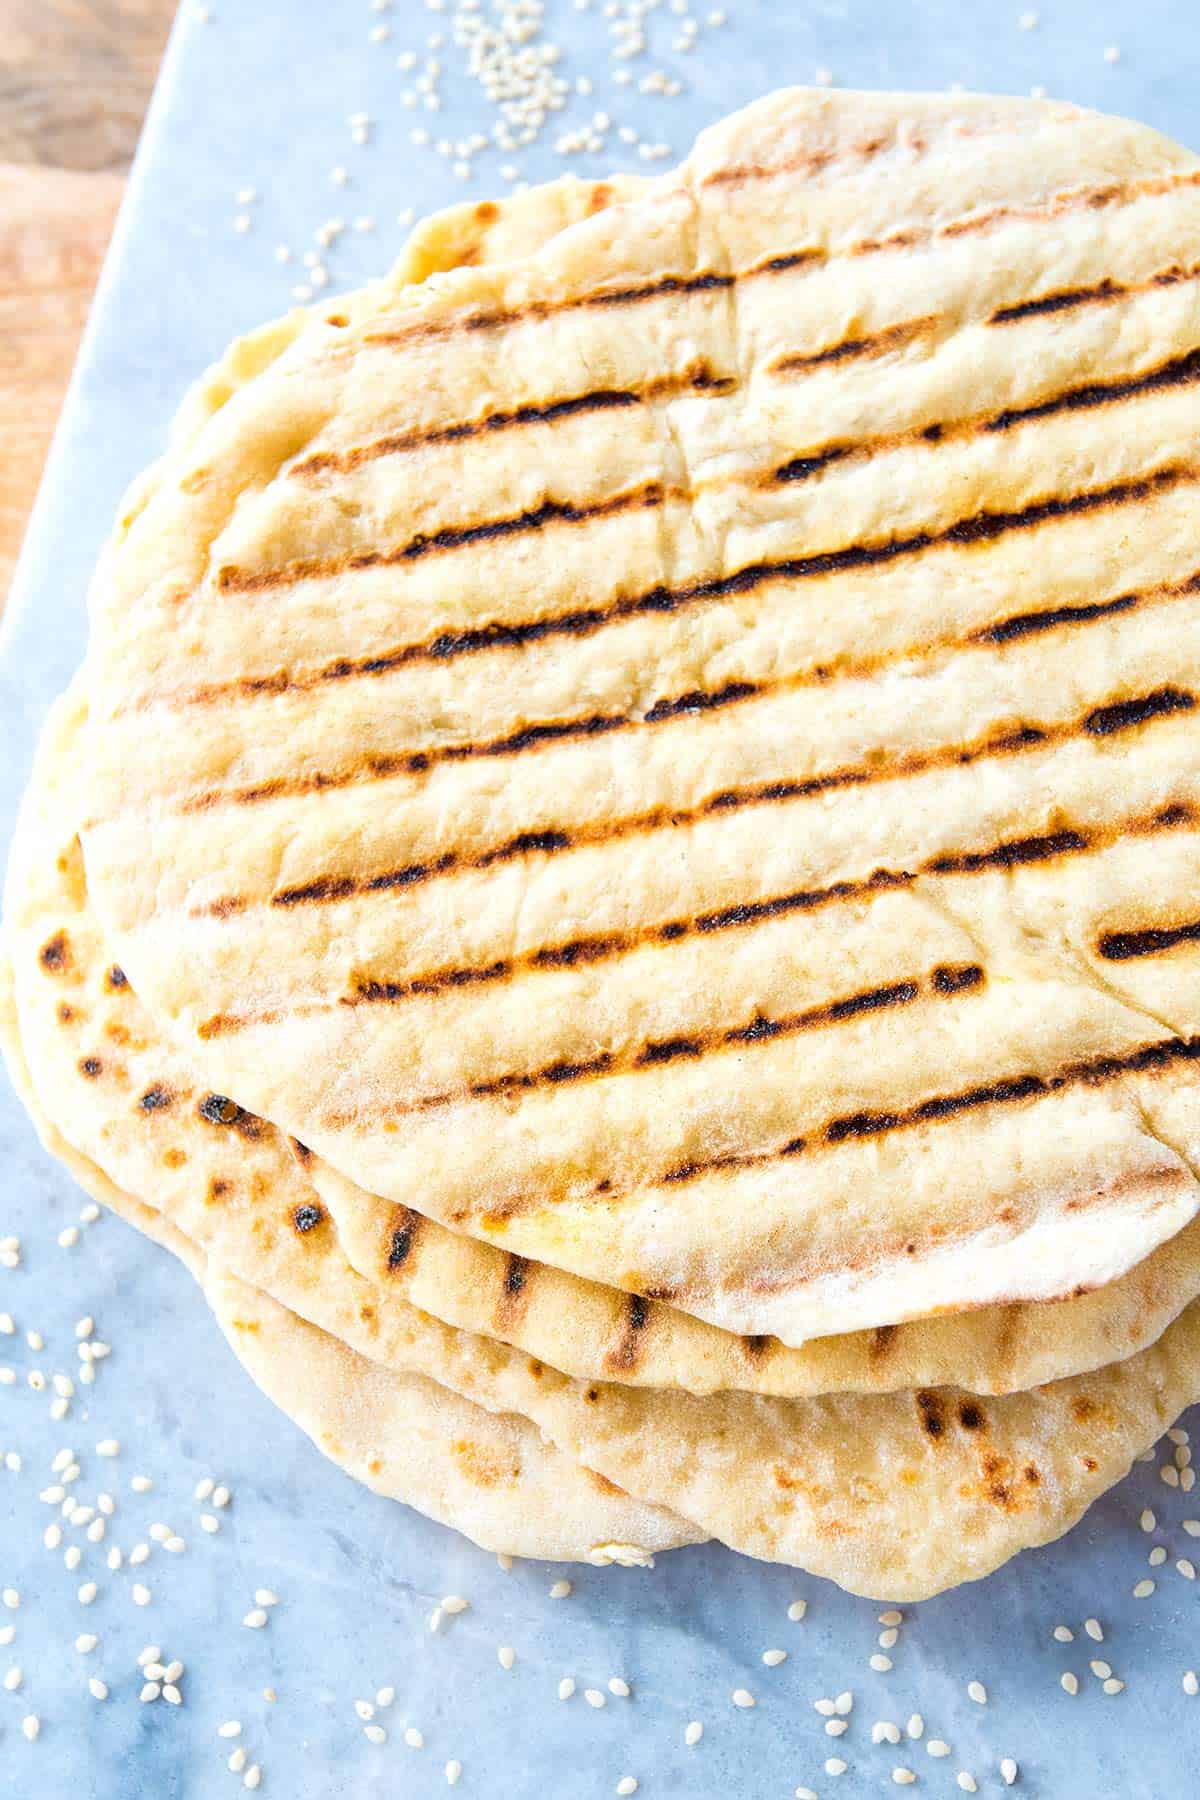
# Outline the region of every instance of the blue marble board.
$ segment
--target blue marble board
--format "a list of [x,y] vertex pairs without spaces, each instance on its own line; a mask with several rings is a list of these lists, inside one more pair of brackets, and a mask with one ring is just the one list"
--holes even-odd
[[[870,1672],[880,1609],[812,1579],[706,1548],[664,1556],[653,1573],[498,1566],[452,1534],[359,1489],[332,1467],[250,1386],[180,1268],[111,1217],[86,1228],[74,1250],[56,1243],[83,1196],[41,1151],[16,1101],[0,1092],[0,1236],[20,1234],[21,1267],[0,1272],[0,1306],[19,1327],[0,1347],[19,1380],[0,1389],[0,1446],[22,1465],[0,1468],[0,1584],[22,1594],[0,1665],[23,1668],[20,1690],[0,1689],[0,1795],[29,1800],[197,1800],[244,1791],[216,1725],[236,1717],[266,1793],[288,1800],[438,1795],[448,1758],[463,1762],[462,1794],[597,1800],[632,1773],[642,1795],[769,1800],[807,1784],[825,1800],[891,1793],[896,1763],[918,1772],[918,1792],[949,1796],[967,1769],[984,1795],[1004,1792],[1000,1758],[1019,1762],[1018,1791],[1045,1800],[1105,1795],[1135,1800],[1199,1793],[1200,1703],[1181,1689],[1183,1671],[1200,1660],[1199,1591],[1172,1566],[1191,1547],[1181,1520],[1199,1508],[1145,1465],[1059,1546],[1020,1559],[986,1583],[907,1610],[891,1673]],[[516,159],[531,181],[563,171],[550,131],[517,159],[491,151],[464,185],[445,158],[409,142],[414,124],[455,139],[492,122],[449,45],[439,115],[403,110],[396,56],[450,22],[413,0],[377,14],[361,0],[214,0],[210,17],[189,3],[177,25],[6,617],[0,667],[0,837],[6,838],[42,716],[83,650],[87,577],[126,481],[160,449],[164,425],[187,384],[234,334],[286,308],[302,267],[275,262],[277,242],[303,250],[329,215],[374,217],[374,231],[348,231],[327,259],[337,286],[383,270],[405,235],[400,215],[505,190],[498,165]],[[649,21],[656,52],[632,64],[677,73],[685,91],[669,101],[613,85],[603,10],[548,1],[547,35],[595,88],[560,115],[565,129],[601,108],[682,154],[697,128],[775,85],[829,70],[841,85],[1047,92],[1144,119],[1199,148],[1200,15],[1182,0],[1046,0],[1036,27],[1020,27],[1017,0],[728,0],[728,24],[703,28],[694,54],[671,49],[676,20],[665,9]],[[60,1445],[78,1452],[82,1501],[105,1489],[118,1501],[106,1545],[88,1545],[76,1573],[40,1540],[55,1511],[37,1499]],[[75,1370],[75,1320],[89,1313],[114,1352],[59,1424],[26,1373]],[[183,1706],[139,1705],[136,1653],[149,1641],[186,1663]],[[107,1571],[108,1543],[128,1549],[162,1519],[188,1540],[185,1555],[154,1550],[143,1570]],[[922,1740],[872,1746],[870,1722],[917,1712],[953,1754],[931,1759]],[[387,1745],[367,1743],[352,1702],[394,1684]],[[233,1490],[219,1535],[201,1532],[193,1488],[207,1474]],[[851,1689],[850,1729],[835,1744],[810,1702]],[[646,167],[613,136],[607,155],[571,159],[580,172]],[[425,1617],[445,1592],[468,1595],[472,1609],[432,1636]],[[281,1596],[265,1631],[240,1624],[260,1584]],[[1131,1598],[1153,1543],[1169,1551],[1151,1599]],[[592,1710],[581,1694],[618,1674],[634,1693]],[[1127,1686],[1108,1698],[1087,1666],[1103,1655]],[[367,145],[354,143],[348,120],[361,111],[373,120]],[[550,1601],[548,1587],[563,1572],[576,1584],[569,1600]],[[1086,1615],[1103,1621],[1103,1649],[1079,1634]],[[129,1599],[139,1574],[154,1596],[141,1611]],[[685,1749],[682,1727],[703,1720],[703,1742]],[[93,1576],[100,1592],[86,1609],[75,1590]],[[83,1630],[101,1638],[89,1656],[71,1647]],[[740,1685],[757,1695],[753,1711],[731,1706]],[[88,1695],[89,1673],[110,1684],[107,1701]],[[557,1683],[569,1673],[581,1693],[560,1703]],[[1058,1685],[1068,1667],[1081,1678],[1077,1699]],[[775,1670],[759,1659],[773,1645],[790,1653]],[[419,1726],[426,1748],[405,1747],[404,1725]],[[972,1677],[987,1685],[986,1707],[966,1695]],[[43,1723],[33,1744],[20,1731],[29,1712]],[[802,1624],[786,1618],[794,1597],[809,1601]],[[496,1660],[500,1643],[517,1650],[510,1674]],[[1152,1537],[1137,1522],[1148,1504],[1159,1517]],[[123,1445],[115,1460],[94,1452],[110,1436]],[[1076,1629],[1071,1645],[1052,1640],[1059,1621]],[[135,1472],[154,1478],[151,1494],[130,1489]]]

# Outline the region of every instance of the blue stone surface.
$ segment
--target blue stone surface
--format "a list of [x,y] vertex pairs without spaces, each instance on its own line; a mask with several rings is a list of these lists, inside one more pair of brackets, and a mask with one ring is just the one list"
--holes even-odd
[[[908,1609],[891,1674],[870,1672],[880,1609],[813,1579],[706,1548],[663,1557],[653,1573],[517,1567],[509,1574],[454,1535],[359,1489],[329,1465],[248,1383],[180,1267],[107,1216],[68,1251],[55,1241],[84,1198],[43,1152],[8,1089],[0,1093],[0,1235],[21,1235],[21,1268],[0,1271],[0,1306],[19,1326],[0,1346],[19,1383],[0,1387],[0,1449],[20,1455],[20,1471],[0,1467],[0,1585],[20,1590],[15,1641],[0,1656],[25,1671],[20,1691],[0,1690],[0,1794],[16,1800],[201,1800],[242,1791],[216,1725],[236,1717],[266,1793],[287,1800],[423,1799],[445,1791],[445,1760],[463,1762],[462,1794],[598,1800],[633,1773],[643,1795],[772,1800],[806,1784],[826,1800],[892,1793],[895,1764],[917,1770],[920,1794],[955,1795],[958,1770],[972,1771],[983,1794],[1002,1793],[1001,1757],[1019,1761],[1019,1792],[1045,1800],[1156,1800],[1199,1792],[1200,1700],[1185,1696],[1180,1677],[1200,1659],[1196,1587],[1173,1568],[1194,1547],[1181,1522],[1199,1507],[1144,1466],[1059,1546],[1021,1558],[987,1583]],[[396,55],[450,22],[410,0],[381,15],[349,1],[214,0],[211,20],[186,7],[175,32],[5,622],[0,668],[0,833],[6,838],[41,718],[84,648],[86,582],[125,482],[156,453],[183,388],[234,334],[284,309],[302,268],[273,260],[278,241],[302,251],[327,216],[374,216],[375,231],[346,233],[329,259],[336,284],[351,285],[384,268],[405,234],[397,215],[503,190],[500,152],[479,158],[469,186],[436,153],[409,144],[414,123],[454,139],[492,123],[450,45],[440,114],[404,111]],[[1147,121],[1199,147],[1200,14],[1181,0],[1046,0],[1036,29],[1018,29],[1018,0],[729,0],[729,25],[704,31],[694,55],[673,52],[673,15],[653,16],[654,54],[632,64],[677,72],[687,92],[669,102],[612,85],[604,14],[549,1],[547,38],[565,47],[565,72],[593,74],[595,91],[560,115],[565,130],[601,108],[682,154],[696,129],[773,86],[831,70],[842,86],[1046,91]],[[78,1451],[82,1502],[108,1490],[118,1502],[105,1545],[87,1545],[76,1573],[40,1540],[56,1509],[37,1500],[60,1445]],[[89,1313],[114,1353],[58,1425],[26,1372],[75,1371],[75,1320]],[[151,1641],[186,1664],[183,1707],[138,1705],[137,1650]],[[189,1542],[183,1556],[155,1549],[143,1570],[106,1570],[108,1543],[128,1550],[161,1519]],[[919,1712],[953,1755],[931,1760],[922,1742],[872,1746],[870,1722]],[[397,1689],[385,1747],[366,1743],[352,1703],[388,1682]],[[210,1474],[234,1492],[217,1536],[200,1531],[194,1484]],[[811,1702],[850,1688],[856,1696],[849,1731],[835,1744]],[[531,181],[562,172],[551,132],[517,159]],[[473,1606],[432,1637],[424,1621],[438,1597],[459,1591]],[[260,1584],[280,1594],[266,1631],[240,1624]],[[619,1673],[634,1695],[592,1710],[581,1694]],[[1130,1597],[1157,1542],[1169,1551],[1152,1598]],[[1128,1686],[1107,1698],[1087,1663],[1102,1655]],[[361,110],[375,121],[366,147],[353,143],[348,119]],[[682,1729],[694,1717],[706,1726],[700,1746],[685,1750]],[[550,1582],[570,1572],[574,1595],[551,1603]],[[1103,1648],[1080,1633],[1089,1615],[1104,1622]],[[90,1656],[71,1648],[82,1630],[102,1639]],[[129,1599],[138,1576],[153,1590],[144,1610]],[[27,1712],[43,1720],[37,1743],[20,1734]],[[100,1594],[85,1608],[75,1590],[94,1576]],[[107,1702],[88,1696],[91,1673],[109,1682]],[[745,1712],[729,1702],[740,1685],[759,1699]],[[986,1708],[966,1696],[972,1677],[987,1684]],[[1064,1668],[1079,1674],[1078,1699],[1059,1688]],[[810,1602],[803,1624],[785,1616],[795,1596]],[[790,1658],[772,1671],[759,1660],[774,1645]],[[566,1704],[555,1693],[568,1673],[581,1691]],[[1146,1504],[1159,1514],[1152,1537],[1137,1525]],[[495,1658],[504,1642],[518,1652],[511,1674]],[[424,1750],[404,1746],[408,1723],[424,1732]],[[123,1445],[113,1460],[94,1451],[109,1436]],[[1076,1630],[1072,1645],[1052,1641],[1059,1621]],[[135,1472],[154,1478],[153,1493],[131,1491]],[[393,28],[386,44],[368,38],[381,19]],[[621,164],[582,156],[582,173]]]

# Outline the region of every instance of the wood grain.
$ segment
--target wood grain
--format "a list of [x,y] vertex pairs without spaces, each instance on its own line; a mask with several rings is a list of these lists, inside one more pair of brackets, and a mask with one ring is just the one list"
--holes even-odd
[[0,440],[5,448],[0,460],[0,604],[7,593],[18,548],[53,431],[124,184],[119,175],[4,167],[0,169]]
[[7,593],[18,549],[72,365],[172,16],[173,0],[0,0],[0,443],[0,608]]

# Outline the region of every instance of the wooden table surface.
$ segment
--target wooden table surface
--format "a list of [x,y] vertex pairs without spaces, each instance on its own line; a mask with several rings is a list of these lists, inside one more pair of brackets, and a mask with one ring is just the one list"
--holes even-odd
[[174,9],[173,0],[0,0],[0,443],[0,606],[6,592],[114,219]]

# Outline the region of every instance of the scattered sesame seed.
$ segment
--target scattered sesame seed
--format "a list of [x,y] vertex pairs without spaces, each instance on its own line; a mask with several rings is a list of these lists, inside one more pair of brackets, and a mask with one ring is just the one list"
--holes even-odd
[[260,1607],[253,1609],[244,1616],[242,1622],[244,1626],[253,1629],[260,1629],[266,1626],[268,1619],[267,1611]]
[[795,1800],[820,1800],[815,1790],[805,1786],[800,1786],[795,1789]]
[[98,1590],[95,1582],[89,1581],[81,1585],[77,1591],[77,1599],[81,1605],[89,1605],[95,1600]]
[[848,1716],[853,1708],[853,1693],[847,1689],[837,1696],[835,1703],[835,1709],[839,1715]]
[[631,1691],[629,1684],[623,1677],[611,1677],[607,1684],[610,1693],[616,1697],[626,1698],[630,1697]]
[[73,1643],[76,1651],[82,1654],[88,1654],[97,1647],[98,1639],[96,1635],[88,1633],[78,1635]]
[[43,1542],[46,1548],[55,1550],[60,1546],[63,1534],[61,1527],[57,1524],[52,1524],[46,1528],[43,1537]]
[[782,1649],[768,1649],[762,1653],[761,1660],[766,1667],[777,1667],[787,1659],[787,1652]]
[[559,1579],[553,1583],[549,1591],[549,1597],[554,1600],[560,1600],[570,1596],[573,1590],[572,1583],[566,1579]]
[[1165,1563],[1167,1556],[1166,1548],[1162,1546],[1157,1546],[1149,1552],[1148,1561],[1150,1567],[1158,1567]]
[[891,1627],[879,1633],[878,1642],[881,1649],[889,1650],[895,1646],[898,1641],[899,1633],[895,1627]]
[[147,1645],[138,1655],[137,1662],[139,1667],[145,1669],[149,1664],[158,1662],[161,1656],[161,1648],[157,1645]]
[[559,1683],[557,1692],[560,1701],[569,1700],[574,1694],[576,1690],[576,1681],[570,1677],[564,1677]]
[[6,1691],[13,1692],[18,1691],[23,1681],[23,1672],[20,1667],[13,1665],[6,1673],[3,1679],[3,1686]]
[[974,1777],[967,1770],[959,1771],[956,1779],[958,1787],[963,1791],[970,1794],[976,1794],[978,1790],[978,1785]]
[[150,1549],[148,1544],[141,1542],[134,1546],[129,1555],[130,1566],[138,1566],[148,1560]]
[[[7,1335],[13,1335],[15,1331],[15,1324],[11,1314],[4,1312],[0,1314],[0,1334]],[[89,1323],[89,1333],[90,1331],[90,1321]]]
[[[702,1722],[698,1720],[688,1722],[684,1732],[684,1742],[687,1747],[694,1747],[702,1738],[704,1728]],[[1185,1676],[1185,1688],[1187,1678]]]
[[606,1703],[606,1697],[602,1691],[594,1688],[589,1688],[584,1690],[584,1697],[588,1704],[595,1708],[603,1708]]
[[98,1701],[106,1700],[110,1694],[107,1684],[101,1679],[97,1677],[90,1677],[88,1683],[89,1693]]
[[40,1731],[40,1720],[38,1716],[31,1714],[22,1719],[22,1732],[26,1739],[31,1742],[35,1741]]
[[910,1768],[903,1766],[895,1766],[892,1771],[892,1781],[898,1785],[910,1785],[916,1782],[917,1776]]
[[926,1746],[927,1754],[935,1758],[942,1758],[951,1754],[951,1746],[943,1740],[937,1739],[927,1740]]
[[144,1705],[158,1700],[161,1694],[161,1685],[156,1682],[146,1682],[140,1690],[139,1699]]
[[1183,1530],[1190,1536],[1195,1537],[1200,1537],[1200,1520],[1189,1519],[1185,1519],[1182,1523]]
[[220,1531],[220,1521],[215,1515],[206,1513],[201,1515],[199,1520],[201,1529],[210,1534],[214,1534]]
[[239,1773],[244,1769],[247,1759],[247,1753],[244,1747],[238,1746],[231,1754],[226,1765],[231,1772]]
[[822,1697],[813,1702],[814,1709],[819,1714],[826,1717],[833,1716],[836,1712],[836,1707],[833,1700]]
[[891,1721],[880,1720],[873,1724],[871,1732],[872,1742],[877,1745],[884,1742],[894,1745],[900,1743],[902,1736],[899,1726]]
[[21,1599],[19,1591],[14,1588],[7,1587],[0,1594],[4,1606],[10,1610],[16,1610],[20,1607]]
[[1104,49],[1103,56],[1103,60],[1110,65],[1114,65],[1120,61],[1121,57],[1121,49],[1117,46],[1109,46]]
[[73,1247],[78,1243],[79,1235],[78,1227],[71,1226],[63,1229],[58,1235],[57,1242],[60,1248],[68,1249]]
[[1114,1676],[1102,1682],[1103,1692],[1107,1695],[1114,1696],[1123,1691],[1125,1686],[1124,1682]]
[[78,1545],[70,1545],[64,1553],[64,1563],[67,1569],[72,1572],[79,1567],[82,1557],[82,1553]]
[[1096,1642],[1104,1642],[1104,1632],[1100,1623],[1095,1617],[1090,1617],[1084,1623],[1084,1629],[1089,1638]]
[[385,1728],[377,1724],[366,1724],[364,1728],[364,1735],[372,1744],[381,1745],[386,1742],[387,1733]]
[[44,1347],[44,1339],[41,1333],[35,1329],[31,1329],[26,1332],[26,1341],[29,1348],[39,1353]]
[[254,1763],[247,1769],[243,1778],[243,1786],[247,1789],[254,1790],[260,1786],[262,1772],[259,1764]]
[[99,1456],[110,1458],[119,1456],[121,1447],[119,1441],[114,1438],[106,1438],[96,1444],[96,1452]]
[[798,1622],[804,1619],[807,1609],[807,1601],[803,1599],[798,1599],[789,1604],[787,1611],[787,1616],[790,1622]]
[[145,1493],[151,1491],[153,1487],[152,1479],[143,1475],[135,1475],[131,1480],[130,1484],[133,1491],[139,1493]]
[[848,1766],[842,1758],[833,1757],[826,1760],[824,1767],[826,1773],[835,1777],[842,1775]]
[[907,1734],[910,1739],[918,1740],[923,1737],[925,1729],[923,1717],[918,1713],[913,1713],[908,1720],[906,1727]]
[[869,1667],[874,1671],[880,1673],[890,1672],[894,1666],[891,1658],[884,1654],[877,1652],[871,1655],[869,1659]]
[[[514,1667],[516,1656],[515,1650],[510,1646],[504,1645],[497,1648],[497,1658],[502,1668],[509,1671]],[[614,1692],[618,1690],[613,1688]]]
[[621,1778],[616,1785],[615,1792],[618,1796],[631,1796],[637,1792],[639,1783],[635,1777],[627,1775]]
[[428,1628],[431,1633],[437,1633],[440,1629],[443,1617],[441,1606],[437,1606],[431,1612],[428,1619]]
[[1200,1692],[1200,1682],[1195,1671],[1187,1670],[1182,1678],[1182,1688],[1185,1694],[1193,1696]]
[[445,1778],[448,1785],[455,1786],[459,1780],[462,1772],[462,1763],[457,1759],[450,1759],[445,1766]]
[[1018,17],[1018,28],[1025,31],[1030,31],[1037,28],[1039,21],[1039,15],[1034,11],[1026,11]]
[[1151,1578],[1144,1578],[1135,1585],[1132,1590],[1133,1597],[1139,1599],[1148,1597],[1154,1593],[1156,1584]]
[[757,1704],[753,1695],[746,1688],[738,1688],[733,1691],[731,1696],[732,1702],[736,1707],[745,1709],[752,1708]]
[[827,1735],[835,1737],[843,1735],[849,1729],[849,1722],[845,1719],[833,1718],[826,1721],[824,1729]]
[[241,1722],[237,1720],[231,1720],[225,1722],[218,1727],[218,1736],[222,1738],[235,1738],[240,1735],[242,1729]]
[[1105,1661],[1097,1659],[1090,1662],[1090,1667],[1094,1675],[1101,1680],[1105,1679],[1112,1674],[1111,1666]]
[[[469,1610],[470,1601],[458,1595],[451,1595],[444,1598],[441,1602],[441,1608],[446,1615],[454,1616]],[[260,1594],[255,1597],[261,1599]]]
[[1159,1476],[1163,1483],[1169,1487],[1178,1488],[1180,1484],[1179,1470],[1172,1464],[1163,1464],[1159,1470]]
[[131,1591],[134,1602],[139,1606],[145,1606],[149,1604],[151,1599],[151,1591],[142,1584],[138,1583],[133,1586]]
[[254,1597],[256,1604],[261,1607],[269,1608],[278,1604],[278,1597],[272,1590],[264,1588],[257,1588]]
[[1074,1633],[1070,1628],[1065,1625],[1060,1624],[1055,1627],[1052,1634],[1055,1640],[1061,1643],[1069,1643],[1074,1641]]
[[409,1747],[418,1750],[424,1748],[424,1739],[422,1734],[417,1728],[410,1726],[405,1729],[403,1736],[405,1744]]
[[0,1646],[5,1646],[9,1645],[14,1641],[16,1633],[16,1629],[15,1625],[10,1624],[0,1628]]
[[987,1691],[983,1684],[976,1680],[972,1680],[967,1687],[967,1693],[969,1698],[978,1705],[986,1705],[988,1701]]
[[1189,1558],[1179,1558],[1175,1564],[1176,1570],[1183,1578],[1190,1581],[1196,1579],[1196,1569],[1194,1564]]

